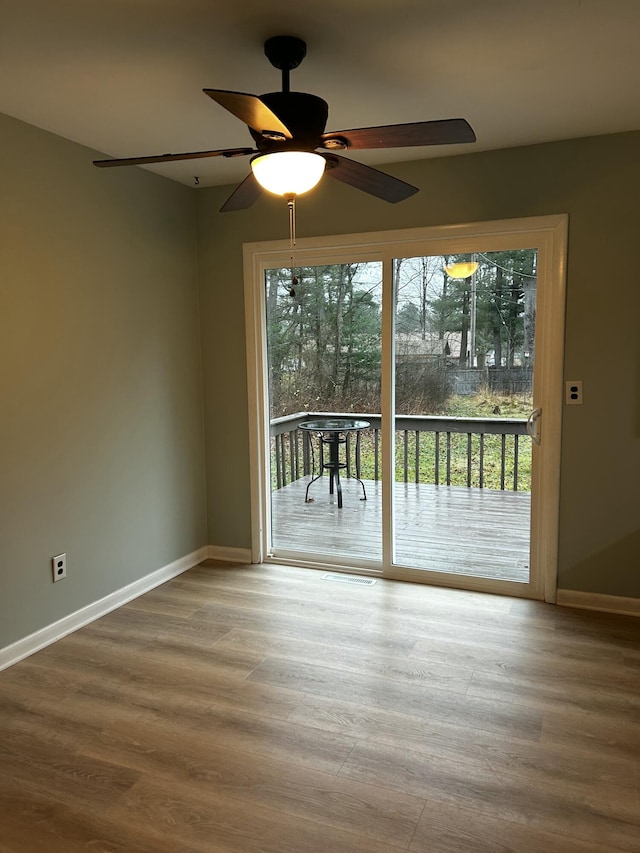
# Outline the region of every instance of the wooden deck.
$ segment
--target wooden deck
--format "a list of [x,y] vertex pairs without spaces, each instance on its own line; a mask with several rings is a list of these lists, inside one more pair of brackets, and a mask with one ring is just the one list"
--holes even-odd
[[[468,488],[397,483],[395,489],[396,564],[427,570],[522,582],[529,581],[530,494]],[[335,496],[329,496],[327,476],[310,486],[310,502],[305,504],[305,490],[310,478],[306,477],[272,492],[272,540],[275,554],[291,551],[319,554],[343,555],[349,559],[382,560],[382,483],[364,480],[368,499],[362,502],[362,489],[356,480],[343,479],[343,507],[339,510]]]

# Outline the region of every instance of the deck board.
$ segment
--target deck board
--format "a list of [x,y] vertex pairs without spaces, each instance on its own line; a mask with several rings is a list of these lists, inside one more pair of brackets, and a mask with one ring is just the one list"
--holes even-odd
[[[530,493],[447,486],[397,483],[395,489],[396,562],[400,565],[427,570],[522,582],[528,582],[529,568]],[[328,478],[323,478],[310,486],[309,497],[313,500],[305,504],[305,490],[310,478],[306,476],[272,493],[272,540],[275,554],[291,551],[313,554],[336,554],[355,559],[382,560],[382,483],[364,480],[368,500],[361,501],[362,489],[356,480],[343,479],[343,508],[338,509],[336,497],[328,493]]]

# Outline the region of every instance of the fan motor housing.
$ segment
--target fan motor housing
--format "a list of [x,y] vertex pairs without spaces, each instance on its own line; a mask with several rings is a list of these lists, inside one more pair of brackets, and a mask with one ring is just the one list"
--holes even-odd
[[[318,96],[299,92],[273,92],[260,95],[260,99],[283,123],[291,132],[292,140],[274,140],[266,137],[260,132],[250,128],[249,129],[259,151],[285,150],[291,148],[313,150],[320,145],[328,117],[328,103]],[[261,130],[269,132],[269,127]]]

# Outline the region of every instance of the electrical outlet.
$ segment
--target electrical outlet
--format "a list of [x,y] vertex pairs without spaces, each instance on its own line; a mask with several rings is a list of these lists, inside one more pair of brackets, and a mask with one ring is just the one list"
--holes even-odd
[[66,578],[67,561],[66,554],[63,553],[52,558],[52,562],[53,582],[56,582]]
[[583,402],[583,398],[582,381],[566,381],[565,386],[565,403],[568,405],[581,405]]

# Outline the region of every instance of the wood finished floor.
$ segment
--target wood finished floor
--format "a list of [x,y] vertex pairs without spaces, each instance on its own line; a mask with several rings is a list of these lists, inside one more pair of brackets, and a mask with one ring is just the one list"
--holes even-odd
[[640,851],[640,619],[558,608],[538,602],[380,580],[370,587],[325,580],[321,572],[285,567],[230,567],[207,562],[0,673],[0,853],[393,853],[403,849],[420,853],[582,853]]
[[[395,491],[396,562],[407,567],[521,582],[528,582],[531,493],[411,483],[396,483]],[[339,510],[335,496],[329,496],[328,477],[324,476],[309,488],[310,503],[305,503],[305,491],[310,478],[304,477],[272,492],[272,536],[275,554],[292,551],[315,554],[344,555],[352,559],[382,559],[382,483],[365,480],[367,500],[361,502],[362,491],[357,479],[342,478],[343,507]]]

